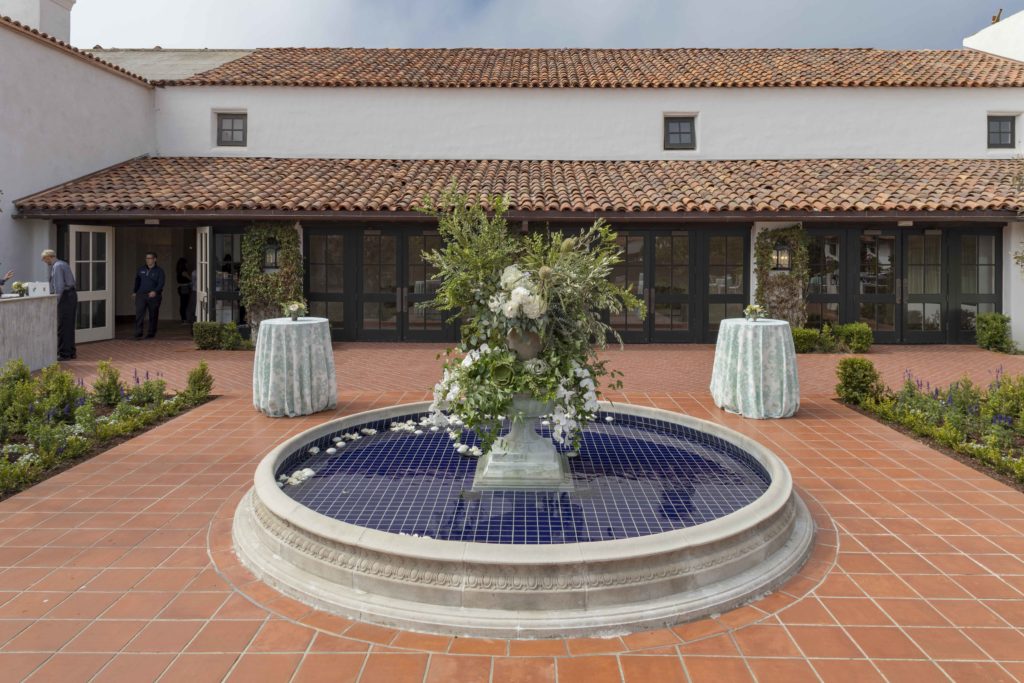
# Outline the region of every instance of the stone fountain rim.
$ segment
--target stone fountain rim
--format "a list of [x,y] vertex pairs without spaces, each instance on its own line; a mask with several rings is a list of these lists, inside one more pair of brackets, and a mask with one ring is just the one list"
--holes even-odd
[[[278,445],[261,460],[254,474],[254,495],[274,515],[306,533],[340,544],[408,559],[516,566],[561,565],[570,561],[614,562],[706,545],[739,535],[777,516],[793,495],[791,474],[779,457],[764,445],[725,426],[676,412],[624,403],[600,402],[603,411],[661,420],[691,428],[722,439],[747,452],[763,466],[770,479],[768,489],[755,501],[721,518],[690,527],[650,535],[611,540],[557,544],[504,544],[443,540],[402,535],[350,524],[316,512],[288,496],[276,483],[276,472],[280,463],[295,451],[323,436],[351,427],[400,415],[428,412],[430,403],[426,401],[385,407],[337,418],[303,431]],[[499,549],[516,548],[515,554],[494,552]]]

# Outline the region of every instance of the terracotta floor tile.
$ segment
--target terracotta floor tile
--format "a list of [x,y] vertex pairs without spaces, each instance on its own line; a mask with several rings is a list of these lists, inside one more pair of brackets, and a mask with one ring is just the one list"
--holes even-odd
[[722,633],[727,627],[715,620],[709,619],[704,619],[697,621],[683,624],[672,627],[672,631],[676,633],[683,641],[692,641],[701,639],[711,635]]
[[221,607],[216,614],[216,618],[227,619],[256,619],[261,620],[267,617],[269,613],[264,609],[257,605],[238,593],[232,593]]
[[557,676],[558,683],[620,683],[622,678],[617,657],[605,655],[591,655],[587,656],[560,658],[556,660]]
[[396,630],[366,623],[356,622],[345,631],[344,635],[349,638],[385,645],[389,644],[393,641],[397,634]]
[[73,683],[89,681],[112,657],[108,654],[71,654],[57,653],[51,657],[37,669],[25,681],[35,683],[59,681],[61,683]]
[[796,603],[778,614],[778,618],[785,624],[815,624],[828,625],[836,623],[834,619],[817,598],[809,597]]
[[33,623],[22,631],[3,646],[3,650],[7,652],[16,652],[41,651],[56,652],[89,625],[89,620],[41,620]]
[[149,623],[124,649],[128,652],[150,652],[154,653],[173,652],[182,652],[187,645],[201,628],[204,622],[196,621],[155,621]]
[[661,683],[686,683],[686,677],[682,667],[682,661],[680,657],[659,656],[621,655],[619,660],[624,682],[629,683],[646,683],[654,681]]
[[287,621],[274,619],[269,621],[264,624],[249,647],[249,652],[305,652],[315,632],[310,628]]
[[565,656],[567,653],[567,648],[564,640],[560,639],[548,639],[546,640],[513,640],[509,641],[509,655],[513,657],[531,657],[544,656],[548,657]]
[[806,657],[814,658],[858,658],[864,656],[853,642],[844,632],[842,628],[827,626],[788,626],[789,632]]
[[360,653],[352,654],[309,654],[305,656],[294,676],[291,683],[356,683],[367,655]]
[[909,627],[904,630],[908,636],[913,639],[920,648],[934,660],[974,660],[987,658],[984,653],[957,629],[953,628],[931,628]]
[[287,683],[291,681],[302,658],[302,654],[292,654],[274,653],[270,654],[259,653],[242,655],[233,668],[225,681],[232,683],[249,683],[255,681],[262,683]]
[[865,598],[822,598],[821,602],[834,617],[836,622],[846,625],[891,625],[892,621],[872,600]]
[[940,662],[939,665],[954,682],[961,683],[1017,683],[1017,679],[996,663],[986,662]]
[[220,652],[229,653],[245,651],[247,647],[261,626],[260,622],[251,620],[231,621],[219,620],[206,623],[191,643],[187,647],[187,652]]
[[788,683],[813,683],[818,681],[818,677],[808,662],[803,659],[768,659],[748,658],[747,663],[757,680],[767,682],[776,681]]
[[493,663],[491,683],[555,683],[556,669],[555,659],[550,657],[514,657],[510,658],[494,658]]
[[714,655],[727,656],[738,656],[739,652],[731,634],[727,633],[699,640],[681,644],[678,650],[684,655],[699,655],[710,656]]
[[801,656],[800,651],[784,627],[768,625],[753,625],[734,632],[733,636],[742,654],[747,657],[794,657]]
[[399,632],[395,638],[390,644],[392,647],[434,652],[447,652],[452,642],[453,638],[449,636],[445,636],[410,632]]
[[122,595],[102,616],[106,619],[150,619],[156,617],[175,596],[172,592],[151,592],[131,591]]
[[824,683],[885,683],[885,679],[869,661],[813,659],[810,663]]
[[680,643],[680,639],[671,629],[656,629],[658,630],[644,631],[627,635],[621,638],[627,649],[632,650],[640,650],[650,648],[668,646],[674,646]]
[[329,653],[348,652],[368,652],[372,645],[364,641],[359,641],[323,633],[317,633],[312,643],[309,648],[310,652],[325,652]]
[[992,658],[1001,661],[1024,661],[1024,634],[1020,629],[1002,628],[968,628],[961,631]]
[[915,681],[920,683],[943,680],[944,674],[934,662],[921,661],[877,660],[875,664],[882,674],[891,681]]
[[117,621],[96,621],[91,623],[63,648],[65,652],[90,652],[101,653],[106,652],[117,653],[140,632],[147,622],[141,621],[115,620]]
[[167,654],[121,654],[115,656],[90,683],[122,683],[129,681],[144,683],[155,681],[161,676],[174,659],[175,655]]
[[21,681],[50,657],[51,653],[4,653],[0,654],[0,663],[5,677],[12,681]]
[[897,628],[881,627],[848,627],[847,631],[850,636],[869,657],[876,658],[907,659],[921,659],[925,657],[921,650]]
[[626,649],[621,639],[617,638],[572,638],[566,640],[566,644],[571,655],[601,654],[621,652]]
[[160,679],[160,683],[215,683],[223,680],[240,655],[232,654],[186,654],[179,655],[168,668]]
[[451,640],[449,652],[453,654],[467,654],[486,655],[503,656],[507,655],[508,649],[508,641],[500,639],[488,639],[464,637],[456,637]]
[[683,657],[684,666],[691,683],[740,683],[751,682],[755,680],[744,661],[739,658],[717,657]]
[[1008,624],[994,611],[981,602],[972,600],[933,600],[929,604],[951,623],[956,626],[962,627],[969,626],[983,626],[1002,627]]
[[371,654],[367,658],[359,683],[422,683],[429,658],[427,654]]
[[931,605],[935,603],[949,601],[934,601],[930,602],[922,599],[880,599],[876,602],[895,624],[903,626],[949,626],[948,620]]
[[162,619],[207,619],[213,616],[226,601],[228,594],[221,592],[215,593],[182,593],[174,598],[158,616]]
[[460,655],[448,655],[435,653],[430,656],[425,683],[447,683],[451,681],[456,681],[468,683],[490,683],[492,660],[486,656]]

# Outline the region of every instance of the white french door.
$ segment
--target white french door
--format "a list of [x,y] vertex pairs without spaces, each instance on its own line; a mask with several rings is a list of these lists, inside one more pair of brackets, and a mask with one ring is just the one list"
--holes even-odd
[[78,309],[76,313],[76,343],[114,339],[114,236],[112,227],[70,225],[69,230],[69,265],[75,277],[78,300]]
[[194,284],[196,292],[196,321],[205,322],[209,320],[209,293],[210,289],[209,282],[210,270],[209,253],[211,228],[207,226],[197,227],[196,234],[196,280]]

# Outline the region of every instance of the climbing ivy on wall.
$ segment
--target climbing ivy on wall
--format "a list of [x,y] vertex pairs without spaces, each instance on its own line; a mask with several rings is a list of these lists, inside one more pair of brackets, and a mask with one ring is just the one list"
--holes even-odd
[[[258,325],[262,320],[282,316],[281,304],[287,301],[303,301],[303,263],[297,226],[292,223],[254,223],[245,234],[242,241],[242,257],[239,287],[240,303],[246,307],[248,320],[254,335],[258,332]],[[264,253],[271,240],[276,240],[279,246],[278,259],[278,270],[274,272],[264,272]]]
[[[792,327],[802,327],[806,322],[806,297],[809,278],[809,253],[805,231],[799,224],[789,227],[762,231],[757,236],[755,246],[755,269],[757,281],[755,301],[766,308],[771,317],[789,322]],[[791,269],[787,271],[772,270],[772,261],[776,244],[781,242],[789,248]]]

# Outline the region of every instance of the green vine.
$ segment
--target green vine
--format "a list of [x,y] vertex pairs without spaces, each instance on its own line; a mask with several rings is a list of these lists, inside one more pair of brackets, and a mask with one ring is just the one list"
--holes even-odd
[[[763,231],[758,234],[755,245],[755,268],[757,283],[754,301],[768,309],[770,317],[788,321],[793,328],[802,327],[806,322],[806,297],[809,278],[809,253],[806,235],[801,224],[788,227]],[[790,252],[791,268],[787,271],[772,271],[772,259],[776,244],[785,243]]]
[[[290,301],[303,301],[303,264],[298,231],[294,223],[254,223],[242,239],[242,257],[239,286],[240,302],[247,310],[247,318],[255,336],[262,320],[280,316],[282,302]],[[273,238],[279,245],[277,272],[265,272],[263,268],[265,248]]]

